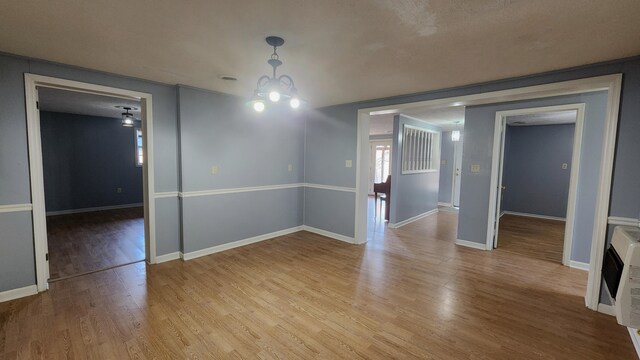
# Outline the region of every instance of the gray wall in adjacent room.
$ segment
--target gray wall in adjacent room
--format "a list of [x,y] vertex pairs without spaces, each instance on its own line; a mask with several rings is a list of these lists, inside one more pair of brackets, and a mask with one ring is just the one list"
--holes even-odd
[[[472,242],[485,243],[487,230],[489,197],[495,116],[497,111],[540,107],[565,104],[584,103],[586,107],[583,131],[581,161],[577,184],[578,189],[573,241],[572,245],[571,260],[589,263],[593,225],[602,151],[607,99],[607,92],[598,92],[535,100],[467,107],[465,115],[465,129],[462,171],[461,197],[464,201],[459,213],[458,238]],[[471,164],[480,164],[480,173],[470,173]]]
[[[283,105],[268,108],[262,113],[257,113],[246,105],[246,99],[230,95],[186,87],[179,87],[179,120],[180,128],[182,191],[187,192],[276,185],[296,184],[304,182],[304,122],[297,112]],[[301,186],[289,189],[267,190],[183,198],[183,244],[185,253],[302,225],[303,191]],[[213,175],[211,166],[218,166],[218,173]],[[292,165],[292,171],[288,171],[288,165]]]
[[[143,203],[143,188],[142,167],[136,166],[135,143],[135,129],[122,127],[120,118],[111,118],[40,111],[40,115],[46,212],[130,204]],[[141,128],[138,120],[136,127]]]
[[[426,124],[427,123],[402,115],[396,115],[394,118],[393,133],[391,183],[391,192],[389,222],[393,224],[401,222],[433,210],[437,209],[439,181],[439,172],[435,171],[407,174],[402,174],[402,156],[404,143],[403,138],[403,131],[404,125],[409,125],[426,130],[435,131],[440,136],[440,128]],[[435,158],[436,163],[439,162],[439,158]]]
[[[502,183],[506,188],[502,193],[502,211],[508,211],[565,218],[566,214],[571,170],[572,149],[575,125],[571,124],[562,125],[524,126],[507,126],[505,146],[505,156],[503,168],[503,179]],[[567,163],[567,169],[562,169],[562,163]]]
[[[177,107],[175,86],[161,84],[90,70],[13,56],[0,54],[0,146],[0,205],[31,204],[24,85],[24,72],[150,93],[153,97],[155,172],[155,192],[177,191],[178,178],[177,157]],[[0,275],[0,291],[35,284],[33,236],[32,231],[31,216],[29,212],[0,214]],[[170,232],[160,231],[167,228],[175,229],[179,228],[179,218],[169,218],[163,223],[157,222],[156,232],[158,249],[164,249],[168,252],[179,251],[179,240]],[[174,204],[162,204],[170,206]]]
[[453,169],[455,161],[454,154],[455,156],[455,144],[451,139],[451,131],[442,132],[441,141],[441,158],[439,176],[439,185],[438,202],[452,204]]

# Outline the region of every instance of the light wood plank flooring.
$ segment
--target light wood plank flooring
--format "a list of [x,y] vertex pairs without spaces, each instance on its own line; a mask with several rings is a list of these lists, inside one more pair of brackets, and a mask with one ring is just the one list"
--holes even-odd
[[452,359],[635,359],[635,354],[626,329],[617,325],[614,318],[584,308],[585,272],[503,251],[486,252],[454,245],[457,214],[442,212],[403,227],[375,233],[367,245],[353,245],[302,232],[184,262],[179,260],[152,266],[139,263],[53,283],[47,293],[0,304],[0,359],[29,358],[151,359],[208,359],[246,358],[251,359],[380,359],[403,358]]
[[145,259],[144,238],[144,207],[131,208],[63,215],[51,216],[47,217],[47,229],[50,271],[50,278],[54,280],[105,269]]
[[565,222],[561,221],[527,217],[506,214],[501,217],[499,226],[498,249],[530,258],[558,263],[562,263],[562,259],[564,239]]

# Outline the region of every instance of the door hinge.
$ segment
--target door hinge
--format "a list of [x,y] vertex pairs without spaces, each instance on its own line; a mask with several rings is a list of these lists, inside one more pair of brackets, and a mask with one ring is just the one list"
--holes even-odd
[[39,101],[36,101],[36,107],[39,111]]
[[49,255],[47,252],[45,255],[45,260],[48,261],[49,261]]

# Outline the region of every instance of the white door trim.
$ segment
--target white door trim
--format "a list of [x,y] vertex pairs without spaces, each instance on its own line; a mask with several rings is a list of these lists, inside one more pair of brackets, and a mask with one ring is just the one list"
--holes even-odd
[[608,91],[609,96],[607,108],[607,114],[604,150],[601,165],[601,171],[596,218],[594,224],[591,259],[587,292],[585,299],[588,307],[593,310],[597,310],[598,301],[601,282],[601,269],[606,233],[606,225],[609,200],[610,194],[614,152],[622,81],[622,74],[607,75],[545,84],[456,97],[452,97],[402,104],[400,100],[398,103],[376,107],[358,109],[357,143],[355,235],[357,243],[367,242],[367,220],[366,216],[367,198],[367,183],[366,178],[368,163],[368,149],[366,145],[369,131],[369,112],[376,111],[397,109],[399,105],[405,110],[416,107],[429,108],[435,108],[447,106],[467,106],[542,98],[599,91]]
[[498,194],[502,186],[506,128],[506,118],[509,116],[526,115],[546,112],[576,110],[576,120],[572,150],[571,171],[567,207],[562,264],[570,267],[570,258],[573,238],[575,211],[577,196],[577,183],[580,165],[585,107],[585,103],[578,103],[544,107],[516,109],[496,112],[493,144],[494,154],[499,161],[492,163],[491,184],[498,184],[490,190],[491,199],[496,202],[489,205],[489,219],[487,229],[487,247],[491,241],[492,248],[497,248],[498,236],[497,231],[500,219],[498,210],[501,200]]
[[143,144],[146,157],[143,166],[143,178],[145,214],[145,240],[146,260],[150,263],[156,263],[155,220],[154,183],[153,131],[152,95],[146,93],[46,76],[24,73],[25,85],[26,108],[32,207],[34,242],[36,266],[36,282],[38,291],[44,291],[48,288],[49,268],[46,256],[48,249],[46,225],[46,214],[44,196],[44,186],[39,111],[37,107],[37,87],[43,87],[110,96],[126,99],[132,99],[141,101],[141,114],[144,137]]

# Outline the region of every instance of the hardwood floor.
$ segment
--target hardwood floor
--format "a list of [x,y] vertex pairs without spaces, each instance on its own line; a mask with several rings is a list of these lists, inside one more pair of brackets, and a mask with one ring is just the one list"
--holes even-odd
[[563,248],[564,240],[565,222],[561,221],[519,216],[505,214],[501,217],[499,225],[498,250],[504,251],[531,258],[554,262],[557,263],[562,263]]
[[152,266],[139,263],[53,283],[47,293],[0,304],[0,359],[39,358],[139,359],[167,358],[354,359],[426,358],[435,359],[636,359],[626,328],[616,325],[615,318],[585,309],[583,296],[586,272],[504,251],[487,252],[454,245],[457,214],[442,212],[403,227],[375,233],[366,245],[353,245],[302,232],[184,262],[179,260]]
[[47,229],[50,271],[50,279],[54,280],[105,269],[145,259],[144,238],[144,211],[143,207],[131,208],[64,215],[52,216],[47,217]]

